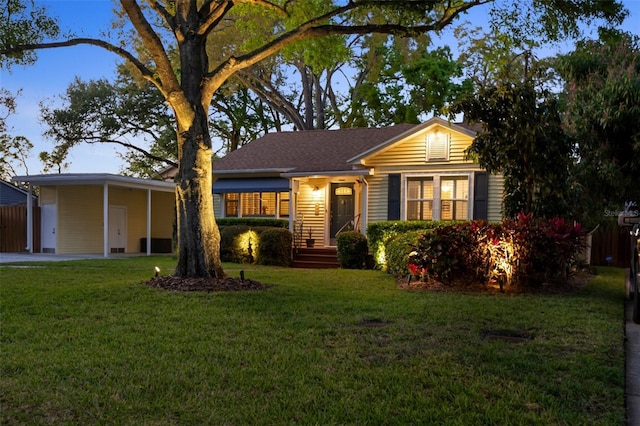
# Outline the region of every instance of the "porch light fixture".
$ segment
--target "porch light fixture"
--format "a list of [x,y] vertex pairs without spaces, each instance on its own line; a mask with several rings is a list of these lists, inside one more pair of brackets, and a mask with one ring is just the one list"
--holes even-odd
[[315,186],[313,190],[312,189],[312,194],[313,198],[319,198],[320,196],[320,191],[318,186]]

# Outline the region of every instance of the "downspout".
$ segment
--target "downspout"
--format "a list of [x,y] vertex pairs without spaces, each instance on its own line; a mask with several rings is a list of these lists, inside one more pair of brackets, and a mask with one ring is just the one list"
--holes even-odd
[[103,186],[103,257],[108,258],[109,240],[108,242],[109,236],[109,188],[108,183],[105,182]]

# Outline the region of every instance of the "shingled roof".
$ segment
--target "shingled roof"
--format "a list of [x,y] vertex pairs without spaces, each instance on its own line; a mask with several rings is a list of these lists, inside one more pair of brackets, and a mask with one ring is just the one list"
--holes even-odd
[[270,133],[230,153],[213,163],[214,174],[220,173],[259,170],[272,170],[276,169],[293,173],[308,172],[331,172],[352,170],[352,165],[348,164],[347,160],[382,143],[410,130],[416,126],[412,124],[402,124],[383,128],[360,128],[328,130],[295,131]]

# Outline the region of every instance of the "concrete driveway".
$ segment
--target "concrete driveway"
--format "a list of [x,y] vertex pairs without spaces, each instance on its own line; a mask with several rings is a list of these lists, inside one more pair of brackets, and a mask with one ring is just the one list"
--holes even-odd
[[[42,262],[43,261],[64,261],[73,260],[96,259],[104,259],[104,256],[100,254],[94,254],[64,255],[40,253],[0,253],[0,264],[5,263],[25,262],[34,261]],[[143,256],[146,254],[139,254],[116,255],[108,258],[117,258],[139,256]]]

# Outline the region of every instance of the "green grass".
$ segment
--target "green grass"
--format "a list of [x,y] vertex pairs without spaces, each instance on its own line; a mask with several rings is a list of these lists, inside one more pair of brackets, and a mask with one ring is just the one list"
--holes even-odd
[[[143,286],[157,263],[168,274],[175,262],[168,257],[45,263],[36,268],[0,267],[0,424],[257,424],[442,424],[459,425],[500,424],[624,424],[623,271],[605,268],[579,294],[538,296],[408,292],[397,289],[392,278],[378,271],[329,270],[304,270],[245,266],[246,277],[275,285],[267,291],[228,293],[175,293]],[[487,331],[503,331],[533,335],[533,340],[515,343],[483,338]],[[240,265],[227,264],[226,269],[231,276],[239,274]]]

